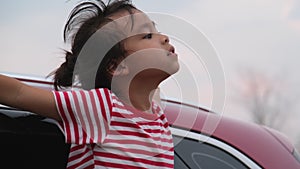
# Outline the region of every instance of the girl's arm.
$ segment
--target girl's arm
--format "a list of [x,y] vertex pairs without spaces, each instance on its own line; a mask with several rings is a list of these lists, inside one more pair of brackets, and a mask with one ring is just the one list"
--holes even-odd
[[15,79],[2,75],[0,75],[0,104],[3,104],[12,107],[18,108],[23,110],[27,110],[40,115],[58,120],[62,120],[61,119],[56,108],[54,97],[51,91],[49,91],[29,86]]

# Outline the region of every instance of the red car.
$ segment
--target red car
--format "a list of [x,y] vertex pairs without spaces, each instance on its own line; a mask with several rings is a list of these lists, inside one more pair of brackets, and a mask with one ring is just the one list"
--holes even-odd
[[[300,169],[300,157],[296,150],[287,138],[279,132],[264,126],[239,121],[225,116],[221,116],[206,109],[199,107],[170,100],[162,100],[162,106],[164,107],[166,115],[171,125],[175,148],[175,169],[182,169],[188,168],[213,169],[258,169],[262,168],[271,169]],[[64,143],[64,136],[56,126],[52,120],[27,112],[10,108],[4,106],[0,106],[0,127],[1,165],[11,168],[66,168],[69,145]],[[51,81],[43,80],[26,76],[14,75],[14,77],[30,85],[47,89],[52,89],[52,85]]]

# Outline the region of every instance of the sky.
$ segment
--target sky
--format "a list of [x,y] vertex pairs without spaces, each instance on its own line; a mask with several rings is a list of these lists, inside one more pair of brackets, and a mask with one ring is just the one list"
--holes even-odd
[[[247,76],[247,72],[254,72],[270,78],[273,83],[280,83],[283,87],[283,92],[287,93],[287,97],[298,99],[300,92],[299,86],[300,78],[297,72],[300,59],[300,0],[187,0],[183,1],[165,0],[133,0],[134,5],[145,12],[156,12],[171,15],[185,21],[187,25],[191,25],[195,27],[207,37],[216,51],[223,68],[226,87],[226,99],[224,103],[224,114],[244,120],[250,120],[250,116],[238,99],[238,92],[243,84],[242,77]],[[11,1],[0,1],[0,19],[1,23],[0,30],[0,72],[10,72],[41,76],[46,76],[64,61],[63,50],[67,48],[63,41],[62,35],[63,27],[70,11],[78,1],[72,0],[53,0],[49,1],[27,0],[22,0],[17,2]],[[192,58],[186,57],[194,54],[189,48],[183,47],[181,42],[172,37],[170,41],[175,43],[176,50],[181,58],[184,69],[177,74],[175,79],[171,79],[162,85],[162,92],[164,96],[207,107],[211,105],[213,91],[210,76],[205,63],[195,64]],[[288,131],[292,128],[299,128],[299,122],[291,119],[290,126],[283,130]],[[299,106],[293,109],[293,119],[300,119]],[[191,84],[196,85],[199,92],[196,96],[191,88]],[[181,92],[177,92],[179,85]],[[290,135],[296,139],[297,135]],[[187,77],[186,73],[193,74]],[[189,83],[191,79],[195,83]]]

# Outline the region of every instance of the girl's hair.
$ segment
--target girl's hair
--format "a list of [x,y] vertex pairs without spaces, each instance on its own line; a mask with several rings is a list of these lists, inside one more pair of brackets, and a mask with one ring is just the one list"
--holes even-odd
[[[106,24],[112,21],[111,16],[117,13],[122,11],[126,11],[132,14],[132,9],[137,9],[132,5],[130,0],[117,0],[112,2],[108,1],[107,5],[103,2],[99,0],[94,2],[83,2],[79,4],[72,10],[64,28],[64,39],[65,43],[69,42],[71,45],[70,51],[65,51],[65,62],[57,69],[50,75],[54,75],[54,87],[56,91],[62,88],[69,87],[73,86],[73,81],[76,76],[84,89],[99,88],[106,88],[111,89],[111,81],[112,77],[109,71],[115,69],[122,58],[123,59],[125,56],[125,52],[122,41],[118,42],[107,52],[103,58],[98,58],[103,61],[101,61],[100,65],[97,69],[96,77],[95,81],[93,85],[86,85],[86,79],[87,74],[82,74],[79,72],[74,72],[75,65],[78,57],[83,47],[90,37],[98,30]],[[111,37],[107,37],[104,39],[100,39],[101,41],[105,41]]]

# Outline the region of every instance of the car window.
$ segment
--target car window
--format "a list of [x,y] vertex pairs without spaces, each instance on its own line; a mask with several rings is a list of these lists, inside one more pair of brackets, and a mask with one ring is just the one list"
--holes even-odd
[[248,169],[248,167],[235,157],[225,151],[210,144],[205,143],[197,141],[192,139],[179,137],[177,136],[173,136],[174,140],[175,148],[175,169],[190,168],[209,169],[213,168],[232,169]]

